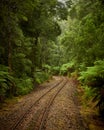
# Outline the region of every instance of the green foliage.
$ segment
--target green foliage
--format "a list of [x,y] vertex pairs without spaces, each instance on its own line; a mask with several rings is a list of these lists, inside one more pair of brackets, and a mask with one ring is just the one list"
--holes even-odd
[[14,84],[14,78],[9,74],[8,70],[9,68],[3,65],[0,65],[0,100],[2,100],[2,97],[8,96],[12,93],[6,93],[8,92],[12,89],[11,88]]
[[95,94],[96,90],[97,89],[91,89],[91,87],[89,87],[86,85],[87,86],[83,86],[84,92],[84,99],[88,101],[89,99],[90,101],[92,97],[93,98],[95,95],[96,97],[96,92]]
[[[48,79],[51,75],[51,67],[60,62],[60,59],[58,54],[56,54],[56,58],[54,60],[54,54],[58,51],[58,47],[55,42],[56,41],[56,37],[61,34],[61,30],[59,25],[57,19],[65,19],[67,16],[67,6],[62,2],[60,2],[56,0],[50,0],[52,1],[47,0],[43,1],[44,0],[27,0],[23,1],[19,0],[5,0],[7,1],[2,0],[0,3],[1,10],[0,11],[0,65],[0,95],[2,95],[5,97],[11,95],[13,96],[21,94],[26,94],[32,90],[33,86],[34,80],[39,83],[43,82],[43,81]],[[37,68],[42,71],[38,72],[37,73]],[[69,7],[68,3],[67,4]]]
[[[98,97],[95,99],[99,102],[98,103],[99,108],[101,105],[103,112],[103,116],[104,114],[104,66],[104,18],[104,7],[101,0],[93,0],[95,1],[89,0],[79,0],[73,4],[69,12],[69,16],[67,21],[62,21],[62,23],[60,23],[62,29],[62,33],[60,37],[60,41],[63,46],[64,46],[64,52],[66,60],[65,63],[69,63],[69,61],[74,61],[74,69],[76,69],[80,75],[79,79],[84,86],[88,86],[89,87],[85,87],[85,90],[87,97],[93,96]],[[61,68],[63,73],[67,72],[67,66],[62,66],[62,68]]]
[[93,81],[91,82],[93,82],[97,80],[97,78],[99,78],[104,79],[104,61],[99,60],[101,61],[97,61],[93,64],[95,65],[91,67],[87,67],[87,70],[86,71],[82,71],[81,73],[81,77],[80,75],[79,80],[81,80],[85,82],[86,83]]
[[[75,67],[78,69],[84,69],[89,66],[92,66],[95,61],[99,60],[103,60],[104,51],[104,46],[103,42],[104,38],[103,35],[104,35],[103,31],[104,29],[103,25],[104,15],[104,9],[99,1],[95,0],[93,3],[91,0],[86,1],[84,0],[79,1],[73,5],[69,13],[70,13],[70,16],[69,16],[67,21],[63,22],[62,25],[64,24],[64,27],[62,31],[64,32],[60,39],[61,39],[61,43],[65,46],[66,52],[65,56],[67,59],[66,63],[72,60],[75,60]],[[75,13],[76,11],[76,13],[73,18],[71,15],[71,13]],[[65,24],[66,25],[68,26],[65,27]]]
[[60,72],[60,67],[59,66],[55,66],[51,68],[53,69],[51,70],[53,75],[58,75]]
[[13,68],[15,72],[15,76],[18,77],[23,77],[25,75],[30,75],[31,71],[31,69],[32,63],[30,59],[26,58],[26,55],[23,53],[18,53],[14,55],[14,64]]
[[29,91],[30,93],[32,89],[33,91],[33,86],[34,88],[32,81],[32,79],[28,77],[24,78],[19,79],[21,78],[19,78],[15,79],[16,85],[17,86],[16,89],[16,95],[24,95],[29,93]]
[[49,79],[50,76],[51,75],[43,71],[37,71],[39,72],[35,72],[35,76],[34,79],[35,77],[35,82],[39,84],[44,82],[45,81]]
[[42,68],[46,74],[47,72],[50,76],[51,75],[52,69],[53,68],[49,65],[47,64],[43,64],[45,65],[42,65]]
[[[90,67],[88,67],[86,71],[82,71],[81,74],[80,78],[79,76],[79,81],[80,79],[83,84],[84,82],[85,94],[85,95],[87,98],[92,97],[94,98],[94,101],[97,101],[97,105],[95,106],[99,107],[100,115],[101,113],[103,117],[104,115],[104,99],[103,101],[104,95],[104,60],[98,60],[100,61],[96,61],[94,64],[94,66]],[[86,83],[89,87],[86,88],[85,85]]]
[[74,63],[75,62],[71,62],[69,63],[63,64],[60,69],[60,74],[63,75],[67,75],[69,71],[71,74],[74,70],[74,65],[73,67]]

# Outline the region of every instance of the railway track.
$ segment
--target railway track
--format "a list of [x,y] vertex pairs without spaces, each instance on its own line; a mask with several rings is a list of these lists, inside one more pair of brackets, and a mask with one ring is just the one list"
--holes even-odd
[[79,110],[77,107],[77,103],[75,97],[76,90],[75,87],[76,87],[75,83],[72,79],[56,77],[56,81],[48,83],[43,86],[45,88],[44,89],[41,87],[35,91],[36,92],[29,95],[20,102],[20,104],[16,104],[15,108],[4,116],[1,115],[0,118],[0,130],[57,130],[55,129],[62,130],[60,129],[66,130],[70,129],[75,130],[88,130],[85,123],[82,118],[80,114]]
[[44,111],[43,112],[42,117],[40,121],[39,129],[37,130],[43,130],[43,129],[45,126],[45,124],[47,120],[48,114],[53,103],[55,99],[59,93],[64,87],[67,83],[67,79],[64,83],[57,91],[51,98],[48,103]]
[[[47,91],[34,102],[25,112],[21,117],[17,119],[13,126],[11,126],[10,130],[14,130],[18,129],[18,127],[22,122],[25,117],[30,113],[32,108],[46,95],[61,84],[63,81],[64,83],[64,79],[61,79],[61,80],[56,83],[56,84],[51,87],[53,88],[51,88]],[[46,108],[46,109],[43,114],[42,119],[40,123],[40,127],[39,130],[41,130],[43,126],[45,120],[46,114],[47,116],[47,111],[48,111],[55,98],[64,86],[65,86],[66,82],[65,80],[65,84],[61,87],[59,89],[51,99]]]

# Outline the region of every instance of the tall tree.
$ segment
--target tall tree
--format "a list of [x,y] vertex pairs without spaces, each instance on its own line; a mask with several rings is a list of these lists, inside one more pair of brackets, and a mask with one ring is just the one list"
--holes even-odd
[[[1,0],[0,5],[1,10],[0,11],[0,63],[0,67],[1,67],[0,71],[2,74],[0,78],[2,82],[1,84],[0,82],[0,88],[2,94],[7,95],[7,92],[11,91],[14,88],[10,86],[15,86],[15,92],[13,92],[13,95],[28,91],[32,89],[32,82],[34,78],[35,69],[40,67],[41,69],[42,65],[40,64],[44,64],[49,62],[46,61],[47,57],[46,53],[47,51],[48,52],[48,46],[50,49],[51,48],[49,40],[50,41],[55,41],[57,36],[60,35],[61,31],[57,21],[57,18],[61,17],[62,18],[67,18],[65,17],[67,13],[66,6],[64,3],[62,4],[57,0],[24,0],[26,1],[18,0]],[[47,49],[45,53],[45,49],[42,57],[41,49],[43,50],[44,47],[47,47]],[[7,83],[9,79],[10,83]],[[31,86],[30,88],[27,86]],[[53,43],[55,42],[50,42]],[[41,56],[42,58],[39,57]]]

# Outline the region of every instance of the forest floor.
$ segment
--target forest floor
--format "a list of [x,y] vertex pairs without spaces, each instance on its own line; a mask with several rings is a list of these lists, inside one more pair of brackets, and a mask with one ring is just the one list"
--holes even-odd
[[[59,82],[62,77],[53,77],[53,79],[49,81],[42,84],[38,87],[31,93],[25,96],[15,98],[11,100],[6,100],[5,102],[0,109],[0,130],[99,130],[104,130],[104,125],[102,120],[92,111],[88,108],[84,107],[82,101],[82,91],[80,87],[77,87],[78,83],[75,79],[71,78],[69,79],[62,89],[54,99],[49,110],[48,109],[47,119],[45,120],[45,124],[43,128],[38,128],[39,123],[41,120],[41,114],[47,107],[46,105],[52,95],[56,92],[58,87],[62,86],[62,83],[55,88],[52,92],[48,93],[46,97],[37,102],[37,104],[31,108],[30,107],[32,103],[33,105],[35,101],[40,98],[40,96],[44,94],[49,88],[49,87],[54,85],[58,82]],[[27,110],[28,112],[26,116],[24,116],[26,112]],[[18,121],[22,116],[24,117],[18,122]],[[19,125],[15,125],[16,121]]]
[[86,123],[89,129],[90,130],[104,130],[104,118],[101,117],[99,113],[99,109],[96,107],[95,107],[97,102],[92,102],[92,99],[87,99],[85,98],[85,94],[83,93],[85,93],[83,88],[79,85],[77,88],[78,93],[78,97],[80,104],[80,112]]

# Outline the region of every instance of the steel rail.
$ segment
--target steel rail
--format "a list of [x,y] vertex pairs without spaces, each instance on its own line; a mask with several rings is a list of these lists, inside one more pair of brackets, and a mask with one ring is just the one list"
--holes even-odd
[[46,107],[46,108],[43,113],[40,123],[39,129],[37,130],[43,130],[43,126],[44,126],[46,120],[47,120],[48,113],[50,109],[50,108],[53,103],[55,99],[59,93],[64,87],[66,85],[68,81],[67,79],[65,82],[58,90],[52,97],[49,101],[47,106]]
[[57,83],[54,85],[53,86],[53,87],[46,92],[35,101],[28,109],[15,123],[11,128],[11,130],[16,130],[16,129],[20,124],[27,114],[30,112],[34,105],[35,105],[46,95],[51,91],[57,86],[63,82],[63,79],[61,80]]

